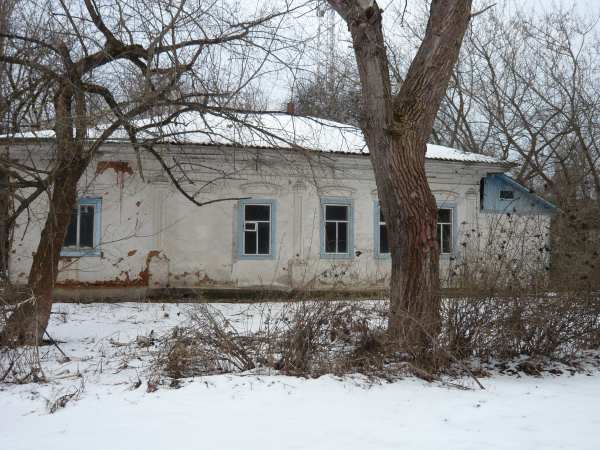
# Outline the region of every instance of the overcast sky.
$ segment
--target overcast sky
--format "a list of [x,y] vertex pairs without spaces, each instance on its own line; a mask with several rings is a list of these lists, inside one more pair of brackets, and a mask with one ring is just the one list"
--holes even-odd
[[[600,16],[600,0],[474,0],[473,10],[476,11],[492,3],[496,3],[496,7],[511,15],[520,10],[532,12],[537,15],[558,8],[568,9],[574,7],[578,13],[590,17],[596,15]],[[306,77],[310,67],[305,67],[296,71],[284,70],[272,75],[272,80],[267,83],[261,82],[261,87],[264,96],[269,100],[269,108],[282,108],[290,99],[295,77]],[[313,52],[319,43],[322,48],[326,46],[328,36],[326,31],[332,21],[326,17],[318,17],[314,10],[291,20],[295,32],[303,35],[308,39],[312,39]],[[398,25],[398,11],[404,8],[405,0],[378,0],[379,5],[383,8],[388,38],[392,35]],[[336,18],[335,35],[340,51],[348,51],[350,44],[346,25]],[[426,0],[407,0],[407,15],[411,15],[411,10],[422,9]],[[318,28],[321,30],[321,40],[316,38]],[[315,58],[310,56],[310,48],[307,55],[307,61]],[[322,0],[323,5],[326,1]]]
[[558,5],[565,7],[569,7],[574,6],[583,13],[592,10],[596,12],[600,11],[600,1],[596,0],[519,0],[511,0],[507,2],[509,7],[516,8],[523,7],[528,8],[532,8],[535,10],[540,10],[552,8],[553,6]]

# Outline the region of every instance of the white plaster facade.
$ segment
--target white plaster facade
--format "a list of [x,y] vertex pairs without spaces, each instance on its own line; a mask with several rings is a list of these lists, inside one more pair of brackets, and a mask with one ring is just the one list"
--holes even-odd
[[[377,223],[375,218],[377,191],[368,155],[300,151],[186,144],[176,148],[185,155],[190,182],[183,185],[190,189],[205,185],[198,200],[203,201],[224,198],[246,198],[272,201],[275,206],[272,221],[273,245],[271,257],[246,259],[240,256],[239,200],[231,200],[198,207],[186,200],[172,185],[155,161],[143,160],[143,180],[138,169],[136,157],[128,144],[111,143],[104,146],[80,183],[80,197],[101,199],[98,250],[95,254],[77,257],[63,257],[58,282],[66,286],[130,287],[159,288],[168,287],[235,288],[239,287],[365,289],[386,287],[390,271],[390,259],[377,254],[375,247]],[[475,162],[439,159],[427,159],[426,166],[429,181],[439,206],[453,208],[454,249],[452,255],[441,255],[443,274],[465,254],[486,245],[490,229],[497,229],[507,216],[499,213],[485,212],[480,209],[480,179],[491,173],[503,172],[508,166],[494,161]],[[353,244],[349,258],[328,259],[321,254],[321,198],[344,198],[352,203]],[[43,199],[35,205],[33,215],[25,233],[25,215],[16,230],[10,260],[10,276],[15,283],[25,282],[43,223],[45,207]],[[524,238],[532,252],[527,258],[535,258],[535,251],[547,240],[549,214],[528,213],[510,215],[528,235]],[[24,143],[12,146],[11,153],[19,153],[19,146],[31,154],[31,145],[48,145]]]

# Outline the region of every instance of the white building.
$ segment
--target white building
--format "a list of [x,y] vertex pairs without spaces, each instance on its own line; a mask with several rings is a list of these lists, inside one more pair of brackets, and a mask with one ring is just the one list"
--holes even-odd
[[[155,148],[164,155],[184,189],[198,201],[233,199],[196,207],[177,190],[161,166],[150,155],[138,159],[131,145],[118,133],[101,148],[80,184],[80,199],[63,247],[59,283],[64,291],[77,286],[77,295],[130,296],[146,295],[148,290],[167,288],[188,288],[217,289],[251,287],[294,289],[368,290],[385,288],[391,270],[385,223],[379,211],[377,192],[370,160],[359,129],[322,120],[278,114],[248,118],[250,126],[215,117],[188,115],[163,130],[151,130],[160,142]],[[504,175],[511,165],[494,158],[429,144],[426,165],[430,185],[438,203],[442,273],[446,275],[477,253],[477,259],[486,252],[506,251],[510,244],[502,244],[511,229],[520,229],[519,241],[528,243],[503,256],[510,266],[527,260],[535,271],[545,264],[540,248],[546,248],[549,220],[554,207]],[[17,283],[25,283],[44,219],[44,200],[32,208],[37,212],[23,237],[24,222],[15,231],[9,266],[10,278]],[[32,155],[42,166],[52,159],[52,131],[25,134],[3,145],[14,159]]]

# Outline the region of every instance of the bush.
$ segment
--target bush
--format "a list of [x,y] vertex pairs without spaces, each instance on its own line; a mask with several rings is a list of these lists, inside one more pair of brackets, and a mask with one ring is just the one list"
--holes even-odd
[[444,329],[442,337],[447,350],[460,358],[478,357],[484,359],[492,358],[506,360],[522,355],[533,357],[544,357],[559,360],[569,359],[585,350],[598,348],[600,344],[600,297],[592,293],[575,292],[562,294],[530,296],[518,295],[512,297],[478,296],[450,299],[443,302]]
[[328,373],[340,375],[350,373],[374,374],[384,369],[386,308],[384,302],[303,301],[279,304],[263,304],[251,305],[243,316],[249,319],[236,322],[227,318],[216,308],[210,305],[198,305],[195,309],[189,326],[178,328],[162,340],[155,366],[156,372],[175,378],[200,375],[258,370],[271,370],[290,375],[307,376],[318,376]]
[[41,367],[38,346],[20,346],[15,344],[12,336],[4,336],[5,327],[12,312],[20,303],[27,302],[35,302],[35,297],[31,295],[27,297],[25,292],[17,292],[4,285],[0,291],[0,383],[4,382],[9,383],[20,383],[44,381],[45,377]]
[[326,374],[342,375],[357,373],[391,380],[410,373],[429,380],[436,379],[435,371],[456,375],[472,374],[468,368],[473,358],[503,362],[522,356],[566,362],[588,350],[600,347],[600,299],[595,295],[578,293],[567,295],[525,296],[467,296],[443,300],[442,305],[443,328],[432,344],[438,360],[445,361],[434,368],[416,368],[408,353],[404,352],[388,340],[386,332],[387,318],[387,301],[308,301],[285,303],[253,304],[243,313],[233,317],[225,317],[219,309],[210,305],[200,305],[195,308],[189,326],[177,328],[160,341],[159,352],[153,368],[157,377],[166,376],[176,379],[191,376],[252,371],[314,377]]

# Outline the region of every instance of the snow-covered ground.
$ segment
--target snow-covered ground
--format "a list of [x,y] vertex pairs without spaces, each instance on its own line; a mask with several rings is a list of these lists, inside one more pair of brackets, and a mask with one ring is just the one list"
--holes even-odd
[[[49,331],[72,361],[62,362],[60,353],[54,347],[42,347],[41,354],[49,382],[45,384],[0,385],[0,450],[41,449],[125,450],[246,449],[461,449],[578,449],[600,449],[600,375],[580,374],[536,378],[495,375],[482,380],[487,390],[460,390],[409,378],[393,383],[370,383],[360,377],[304,379],[272,375],[220,375],[187,380],[180,389],[161,388],[151,393],[147,392],[147,361],[142,350],[120,345],[150,333],[159,334],[186,319],[190,305],[131,304],[56,304]],[[245,324],[252,319],[252,305],[218,305],[231,318]],[[83,392],[51,415],[48,411],[48,403],[77,389]]]

